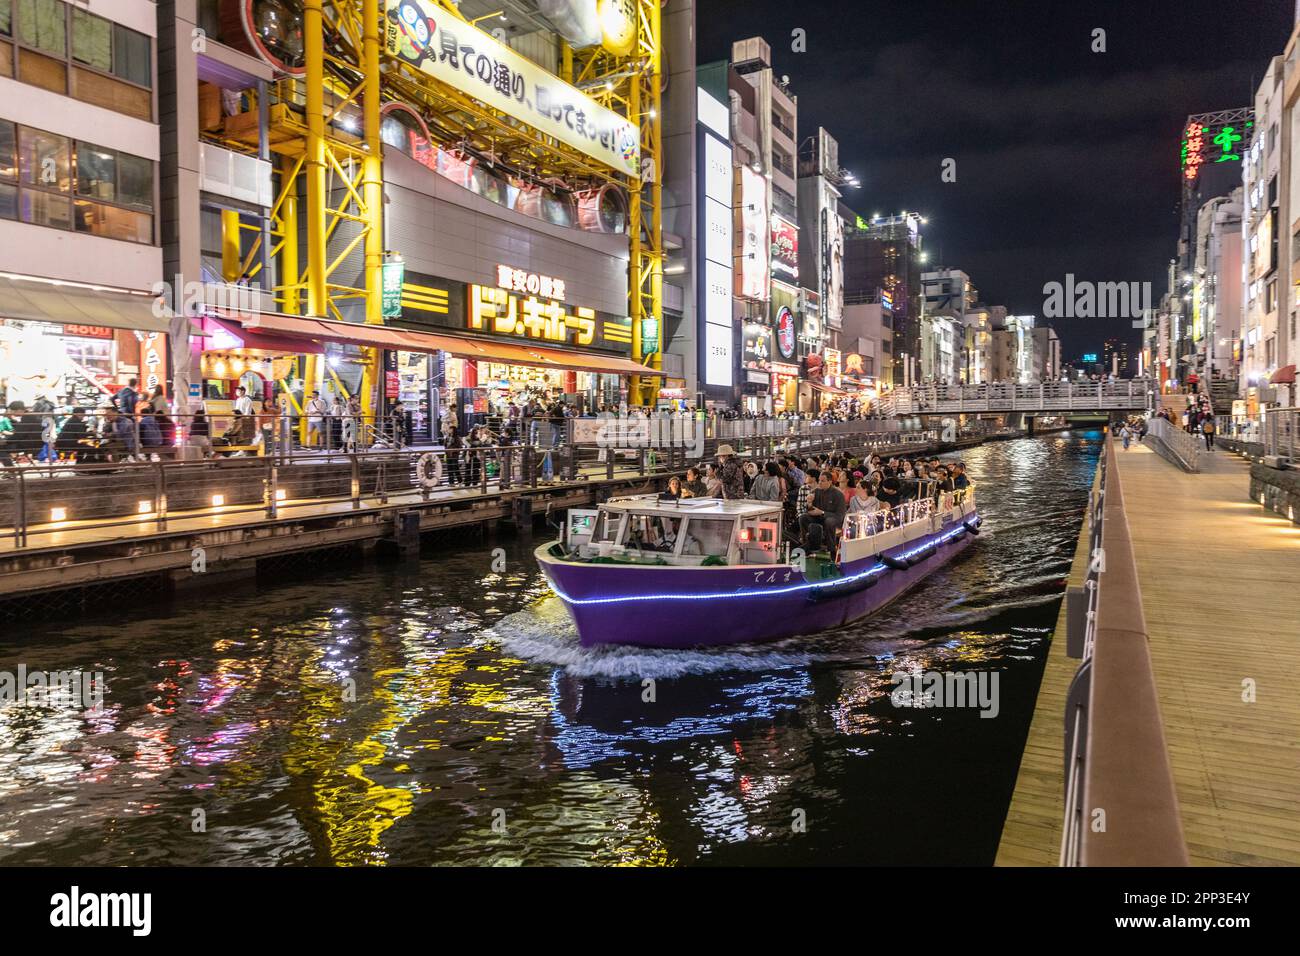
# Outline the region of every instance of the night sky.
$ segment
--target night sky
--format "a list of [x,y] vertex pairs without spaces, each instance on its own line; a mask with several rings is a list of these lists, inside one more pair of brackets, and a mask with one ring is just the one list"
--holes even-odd
[[[930,265],[960,268],[970,274],[985,303],[1006,305],[1013,313],[1042,314],[1044,282],[1063,281],[1066,273],[1097,282],[1151,281],[1154,303],[1165,292],[1165,266],[1176,250],[1181,130],[1187,114],[1248,106],[1271,57],[1283,52],[1294,14],[1294,0],[1216,0],[1081,2],[1003,0],[896,0],[888,3],[769,0],[698,0],[698,59],[702,63],[729,57],[731,41],[762,34],[772,47],[775,73],[787,75],[798,100],[800,140],[824,125],[840,143],[840,164],[858,175],[862,188],[846,190],[845,202],[865,216],[915,209],[930,219],[924,234]],[[1055,319],[1065,360],[1075,360],[1113,334],[1140,339],[1127,321]],[[956,159],[957,182],[940,182],[941,161]],[[807,53],[791,52],[791,30],[806,30]],[[1105,28],[1107,53],[1091,53],[1092,30]]]

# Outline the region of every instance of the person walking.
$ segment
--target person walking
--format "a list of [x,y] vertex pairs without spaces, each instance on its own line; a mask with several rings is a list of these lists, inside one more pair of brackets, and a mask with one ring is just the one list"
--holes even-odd
[[1201,426],[1202,433],[1205,441],[1207,451],[1214,451],[1214,440],[1216,429],[1214,418],[1208,415],[1204,419]]
[[1129,448],[1132,434],[1126,422],[1125,424],[1121,426],[1120,435],[1122,442],[1123,448],[1126,452]]

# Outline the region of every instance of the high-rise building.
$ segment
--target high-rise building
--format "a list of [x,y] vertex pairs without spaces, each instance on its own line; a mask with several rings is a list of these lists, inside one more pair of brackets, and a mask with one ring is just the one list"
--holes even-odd
[[1127,341],[1119,338],[1111,338],[1104,341],[1100,360],[1102,374],[1114,374],[1118,377],[1132,377],[1132,372],[1129,357],[1129,346]]
[[921,232],[924,219],[918,214],[905,211],[898,215],[867,220],[856,216],[845,237],[845,301],[881,301],[889,318],[892,346],[887,368],[880,375],[895,385],[910,385],[920,379],[920,348],[923,301],[921,278],[925,263]]

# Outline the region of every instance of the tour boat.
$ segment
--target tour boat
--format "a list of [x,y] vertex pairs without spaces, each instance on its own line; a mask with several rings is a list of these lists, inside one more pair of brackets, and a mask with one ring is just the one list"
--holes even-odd
[[776,502],[703,498],[667,499],[653,494],[613,498],[594,509],[568,509],[560,540],[536,548],[536,557],[551,586],[572,614],[582,645],[619,644],[677,648],[770,641],[839,627],[876,611],[959,554],[980,531],[974,488],[907,502],[891,510],[847,516],[836,560],[826,554],[805,556],[782,539],[782,507]]

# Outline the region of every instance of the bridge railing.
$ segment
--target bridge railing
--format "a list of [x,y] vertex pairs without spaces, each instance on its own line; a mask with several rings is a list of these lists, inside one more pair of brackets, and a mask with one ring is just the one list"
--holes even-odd
[[989,383],[970,385],[938,385],[895,388],[882,401],[887,414],[904,415],[942,412],[1092,410],[1132,410],[1146,407],[1152,384],[1146,377],[1103,382],[1074,383],[1048,382],[1033,384]]
[[1061,866],[1187,866],[1188,860],[1175,788],[1161,720],[1135,560],[1126,516],[1113,436],[1108,436],[1100,464],[1101,478],[1089,505],[1089,567],[1084,587],[1086,613],[1073,620],[1066,642],[1071,656],[1083,659],[1068,690],[1065,718],[1065,812],[1060,860]]

